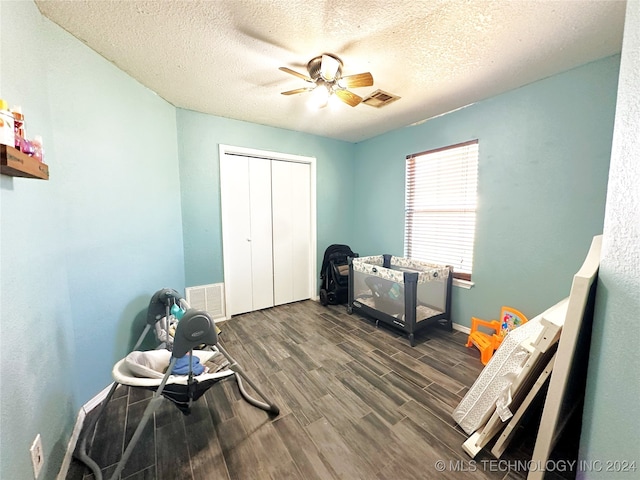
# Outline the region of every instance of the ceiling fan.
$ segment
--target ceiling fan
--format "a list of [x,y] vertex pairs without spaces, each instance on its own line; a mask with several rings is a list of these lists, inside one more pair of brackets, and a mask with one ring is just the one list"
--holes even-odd
[[372,74],[368,72],[345,76],[342,76],[343,62],[333,54],[323,54],[310,60],[307,65],[308,76],[285,67],[279,67],[280,70],[300,78],[310,84],[305,87],[282,92],[283,95],[292,95],[312,91],[319,107],[326,106],[330,97],[334,95],[345,103],[353,107],[357,106],[364,99],[346,89],[353,88],[372,86],[373,82]]

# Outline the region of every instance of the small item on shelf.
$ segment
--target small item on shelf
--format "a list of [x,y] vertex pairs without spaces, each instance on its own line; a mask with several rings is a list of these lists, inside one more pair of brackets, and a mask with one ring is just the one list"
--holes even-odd
[[9,111],[7,102],[0,98],[0,144],[6,145],[11,147],[15,147],[15,142],[14,119],[13,114]]
[[29,140],[25,138],[22,138],[20,142],[20,146],[19,150],[27,155],[32,156],[34,155],[35,149],[33,143]]
[[14,119],[15,148],[21,149],[21,143],[22,139],[26,138],[24,119],[24,116],[21,109],[21,106],[15,106],[11,109]]
[[33,157],[42,162],[44,161],[44,150],[42,144],[42,138],[40,135],[36,135],[32,141],[32,145],[34,150]]

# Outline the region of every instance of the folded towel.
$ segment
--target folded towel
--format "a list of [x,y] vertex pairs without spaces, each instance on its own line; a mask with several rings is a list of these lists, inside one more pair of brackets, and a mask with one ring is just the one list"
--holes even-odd
[[[177,375],[187,375],[189,372],[189,368],[190,356],[191,355],[187,354],[182,357],[177,359],[172,370],[172,374]],[[200,375],[205,371],[205,367],[200,363],[200,359],[196,356],[192,356],[192,370],[195,375]]]

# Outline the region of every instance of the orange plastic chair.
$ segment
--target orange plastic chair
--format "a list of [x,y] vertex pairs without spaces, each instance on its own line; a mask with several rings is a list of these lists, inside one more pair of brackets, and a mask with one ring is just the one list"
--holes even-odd
[[[466,346],[470,348],[473,344],[478,348],[481,354],[481,361],[485,365],[489,362],[494,352],[499,346],[507,334],[512,330],[528,321],[525,315],[511,307],[503,306],[501,310],[500,321],[496,320],[487,321],[474,317],[472,319],[471,331]],[[490,334],[478,329],[483,327],[494,331]]]

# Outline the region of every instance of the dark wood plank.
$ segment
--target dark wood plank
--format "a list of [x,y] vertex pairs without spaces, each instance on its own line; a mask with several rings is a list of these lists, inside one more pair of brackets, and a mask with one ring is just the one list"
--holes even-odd
[[496,480],[504,476],[504,472],[493,472],[490,468],[484,469],[472,462],[464,453],[460,454],[454,452],[441,442],[439,440],[429,427],[425,428],[410,418],[406,418],[392,428],[398,440],[414,446],[417,459],[412,461],[418,464],[422,471],[422,477],[412,477],[416,478],[434,478],[452,480],[463,478],[473,480]]
[[395,387],[398,390],[403,392],[408,399],[412,399],[421,404],[424,403],[429,395],[425,389],[429,387],[422,388],[393,371],[391,371],[384,375],[384,380]]
[[315,361],[300,345],[293,342],[287,341],[282,342],[282,346],[289,352],[291,357],[295,358],[301,365],[305,370],[311,370],[319,367],[321,365]]
[[398,406],[379,391],[370,387],[366,382],[350,373],[346,372],[337,376],[342,383],[382,418],[390,424],[395,424],[405,416],[398,412]]
[[392,438],[397,449],[402,452],[411,452],[411,455],[404,455],[393,462],[387,469],[383,471],[387,478],[399,478],[394,475],[394,471],[403,472],[405,478],[412,479],[429,478],[450,480],[449,479],[461,478],[453,475],[446,471],[440,472],[436,469],[436,463],[444,460],[441,453],[432,448],[424,439],[425,438],[419,430],[415,427],[415,423],[410,418],[406,418],[392,427],[393,434]]
[[296,480],[304,478],[301,473],[298,469],[293,461],[291,461],[286,463],[277,465],[274,472],[272,472],[271,477],[272,480]]
[[268,338],[263,338],[258,341],[251,342],[251,347],[248,351],[250,355],[259,369],[268,375],[269,374],[280,370],[279,362],[284,356],[279,348],[273,348],[278,344],[272,339],[275,337],[266,337]]
[[[472,385],[475,380],[478,376],[472,369],[468,368],[463,364],[458,363],[454,367],[436,358],[426,355],[419,359],[419,361],[432,368],[434,371],[439,372],[445,377],[455,380],[458,384],[453,387],[453,390],[459,390],[460,387],[465,386]],[[443,382],[435,382],[439,384]]]
[[450,408],[451,412],[456,408],[462,399],[461,395],[454,393],[452,393],[435,382],[430,385],[424,388],[428,393],[433,396],[439,401]]
[[[140,437],[131,455],[122,472],[122,477],[127,477],[137,472],[148,469],[156,464],[156,449],[154,428],[155,424],[153,414],[150,419],[143,429]],[[125,445],[129,444],[134,432],[138,427],[142,418],[144,412],[149,404],[149,399],[143,401],[139,401],[128,406],[126,422]]]
[[[294,462],[284,443],[275,430],[270,420],[266,418],[266,413],[259,410],[245,402],[238,403],[239,411],[239,416],[247,426],[247,419],[254,418],[250,426],[246,427],[249,436],[248,441],[252,447],[256,457],[258,465],[262,466],[272,479],[275,476],[282,466]],[[261,418],[256,412],[261,412],[263,416]]]
[[433,382],[439,383],[440,385],[454,393],[460,390],[464,386],[454,379],[434,368],[401,352],[399,352],[391,357],[379,351],[372,352],[387,365],[399,374],[419,385],[423,387]]
[[[400,376],[422,388],[432,383],[432,380],[426,377],[419,372],[413,369],[412,366],[402,362],[402,359],[398,359],[376,349],[371,352],[372,356]],[[413,362],[417,363],[418,362],[412,359]]]
[[301,330],[294,327],[294,319],[290,317],[290,321],[286,321],[278,322],[274,327],[281,333],[285,340],[289,340],[295,343],[303,343],[308,339]]
[[[324,376],[327,380],[327,385],[332,395],[341,400],[343,408],[350,412],[350,415],[354,418],[361,418],[373,411],[369,406],[369,405],[339,380],[338,376],[344,374],[344,369],[340,369],[339,371],[331,374],[331,376]],[[317,371],[318,375],[322,375],[321,371]],[[321,400],[320,398],[316,402]]]
[[310,402],[309,397],[297,387],[295,383],[282,371],[274,374],[269,377],[269,381],[277,388],[291,410],[302,424],[306,425],[321,418],[320,414],[316,410]]
[[390,356],[395,354],[399,351],[394,342],[395,338],[390,332],[379,333],[374,330],[373,332],[366,332],[359,330],[354,330],[352,333],[354,337],[358,338],[369,345],[369,350],[378,350]]
[[289,358],[282,361],[283,372],[292,383],[293,383],[306,399],[310,403],[316,399],[329,393],[326,384],[311,374],[315,369],[309,371],[305,370],[303,365],[295,358]]
[[352,357],[341,350],[335,348],[336,342],[330,340],[324,336],[319,334],[315,334],[310,336],[309,340],[300,344],[300,348],[310,357],[314,359],[315,363],[321,362],[327,359],[333,359],[343,364],[353,360]]
[[147,400],[151,398],[153,394],[153,391],[145,388],[124,387],[122,385],[118,387],[117,392],[122,388],[126,388],[128,391],[128,404],[130,405],[137,402]]
[[369,469],[368,465],[347,445],[339,434],[331,424],[326,419],[320,419],[305,427],[306,430],[312,438],[318,449],[329,463],[339,478],[356,480],[357,479],[367,480],[374,476],[375,472]]
[[92,442],[87,443],[91,445],[89,449],[89,454],[93,459],[102,469],[117,463],[120,459],[123,451],[124,433],[124,425],[126,417],[127,405],[128,400],[126,396],[121,397],[112,399],[107,406],[102,416],[96,424],[95,435]]
[[[157,478],[156,473],[156,467],[154,463],[154,466],[148,468],[126,477],[121,477],[125,480],[154,480]],[[107,475],[103,478],[109,478]]]
[[230,478],[235,479],[249,478],[262,479],[270,478],[264,466],[258,465],[253,446],[248,440],[248,434],[238,416],[231,419],[216,425],[216,431],[225,460]]
[[337,478],[332,469],[319,451],[316,445],[311,440],[307,432],[300,424],[293,415],[287,415],[279,418],[273,423],[274,428],[285,445],[297,468],[301,473],[301,478],[311,480],[329,480]]
[[189,453],[184,422],[180,415],[172,421],[166,423],[156,429],[157,455],[157,475],[159,480],[192,480],[192,476]]
[[[229,476],[219,440],[212,419],[210,408],[217,409],[220,405],[209,406],[208,400],[205,396],[193,404],[191,414],[184,418],[186,432],[187,446],[191,463],[191,468],[194,480],[207,480],[213,478],[223,480],[228,480]],[[222,388],[211,388],[210,390],[217,390],[222,392]]]
[[365,381],[377,391],[378,391],[398,406],[404,404],[408,400],[407,396],[402,394],[400,390],[396,389],[394,386],[381,376],[377,375],[357,361],[354,361],[347,364],[348,369],[354,373],[359,378]]
[[[332,395],[328,395],[316,402],[318,408],[340,436],[359,458],[366,462],[373,471],[377,471],[391,461],[395,452],[387,447],[388,438],[384,434],[388,429],[385,423],[372,413],[362,418],[353,418],[343,406],[341,402]],[[377,436],[371,435],[377,429]],[[376,428],[371,428],[374,424]]]
[[337,347],[347,353],[351,358],[356,360],[373,372],[378,375],[383,375],[391,371],[391,369],[364,351],[362,349],[359,345],[349,340],[337,344]]
[[219,382],[210,388],[204,395],[213,425],[230,419],[235,416],[231,403],[225,392],[224,383],[235,383],[235,379],[229,378]]
[[430,410],[414,401],[411,401],[399,408],[409,418],[427,432],[424,438],[428,438],[430,443],[435,449],[436,445],[444,446],[456,454],[462,457],[466,454],[462,449],[462,443],[466,440],[466,436],[462,432],[446,422],[441,418]]

